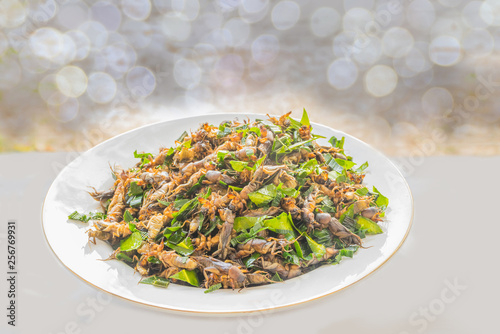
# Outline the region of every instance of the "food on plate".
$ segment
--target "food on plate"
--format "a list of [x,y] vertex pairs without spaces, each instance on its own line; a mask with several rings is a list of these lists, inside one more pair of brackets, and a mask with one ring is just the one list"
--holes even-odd
[[92,223],[88,233],[90,241],[103,240],[114,248],[109,260],[115,259],[127,263],[143,276],[141,283],[165,287],[171,282],[203,287],[209,292],[222,288],[238,289],[250,286],[278,282],[301,275],[322,265],[339,263],[343,257],[352,257],[358,248],[363,246],[362,240],[366,234],[378,234],[383,232],[379,224],[388,205],[388,199],[374,187],[370,191],[363,183],[368,162],[357,165],[344,149],[344,138],[326,138],[314,134],[305,109],[301,121],[291,118],[290,113],[277,117],[269,116],[265,119],[225,121],[217,125],[204,123],[194,132],[184,132],[172,147],[161,148],[158,154],[133,152],[140,161],[132,168],[112,167],[112,175],[115,180],[111,189],[90,192],[91,197],[100,202],[103,211],[88,214],[72,213],[68,218]]

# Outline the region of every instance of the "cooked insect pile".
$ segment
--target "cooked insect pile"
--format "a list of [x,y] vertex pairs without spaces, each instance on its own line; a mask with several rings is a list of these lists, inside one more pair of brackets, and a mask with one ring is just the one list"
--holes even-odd
[[344,139],[332,137],[326,145],[319,145],[316,140],[323,137],[313,134],[305,109],[301,121],[294,120],[289,113],[277,118],[268,116],[267,120],[243,121],[225,121],[217,126],[205,123],[195,132],[185,133],[176,141],[173,147],[160,149],[157,155],[133,152],[140,161],[131,169],[113,168],[114,185],[110,190],[92,192],[91,196],[100,203],[105,212],[85,215],[74,212],[68,218],[94,223],[88,232],[89,239],[95,243],[97,239],[106,241],[115,249],[109,258],[125,261],[143,276],[142,283],[165,287],[171,282],[203,287],[210,292],[222,287],[235,289],[280,281],[298,276],[325,264],[337,264],[345,256],[351,257],[360,246],[365,235],[383,233],[379,223],[389,202],[374,186],[371,191],[362,184],[368,163],[356,165],[343,149]]

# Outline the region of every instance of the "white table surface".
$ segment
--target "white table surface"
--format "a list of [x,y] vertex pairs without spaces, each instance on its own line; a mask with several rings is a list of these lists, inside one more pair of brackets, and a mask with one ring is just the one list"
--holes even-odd
[[[500,157],[427,157],[408,170],[407,177],[415,200],[415,214],[413,226],[405,243],[389,261],[373,274],[348,288],[329,296],[297,306],[269,312],[230,316],[207,316],[160,310],[143,306],[111,296],[88,285],[68,271],[53,255],[44,238],[41,225],[41,206],[47,190],[61,168],[74,157],[76,153],[22,153],[0,155],[0,265],[6,277],[7,254],[6,227],[9,218],[17,221],[18,274],[17,319],[15,328],[7,325],[6,308],[8,304],[6,278],[0,279],[0,304],[3,314],[0,318],[0,333],[141,333],[146,330],[158,333],[373,333],[405,334],[422,333],[456,334],[469,333],[498,333],[500,274],[497,243],[500,232],[500,177]],[[410,163],[404,157],[395,160]]]

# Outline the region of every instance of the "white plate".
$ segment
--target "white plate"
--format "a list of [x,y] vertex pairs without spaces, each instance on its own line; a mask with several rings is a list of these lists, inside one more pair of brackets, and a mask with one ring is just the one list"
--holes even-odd
[[[370,165],[364,183],[369,186],[375,185],[390,201],[386,220],[380,224],[385,233],[365,238],[363,242],[367,249],[360,249],[352,259],[346,258],[338,265],[326,265],[301,276],[280,283],[244,289],[240,292],[222,289],[206,295],[202,289],[172,284],[166,289],[139,284],[140,275],[121,261],[99,261],[108,257],[112,251],[111,246],[99,240],[97,245],[89,244],[86,232],[88,224],[68,221],[67,216],[75,210],[82,212],[96,211],[98,204],[86,192],[91,185],[99,190],[108,188],[113,184],[109,164],[118,164],[126,168],[133,166],[138,161],[133,156],[134,150],[156,153],[160,147],[170,147],[184,130],[196,130],[203,121],[215,124],[238,117],[243,120],[247,115],[235,114],[218,114],[186,118],[144,126],[108,140],[84,153],[62,170],[49,189],[43,207],[43,227],[48,243],[61,262],[76,275],[91,285],[117,296],[139,303],[166,309],[192,312],[215,313],[233,313],[258,311],[298,304],[334,293],[362,279],[380,267],[399,249],[409,232],[413,215],[413,203],[409,187],[401,174],[390,160],[365,143],[349,135],[318,124],[313,124],[313,133],[322,135],[328,138],[334,135],[340,138],[345,135],[345,150],[359,164],[368,161]],[[252,119],[266,117],[263,115],[248,115]]]

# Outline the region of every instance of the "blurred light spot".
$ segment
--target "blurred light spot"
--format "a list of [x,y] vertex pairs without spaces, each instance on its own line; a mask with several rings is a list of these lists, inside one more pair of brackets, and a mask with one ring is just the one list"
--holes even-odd
[[106,47],[102,50],[102,54],[105,60],[110,73],[116,78],[119,78],[133,66],[135,62],[135,52],[132,47],[128,48],[129,54],[127,51],[127,44],[118,44],[110,45]]
[[278,54],[280,49],[279,42],[276,36],[268,34],[263,34],[265,35],[261,35],[254,40],[251,47],[252,56],[254,60],[260,64],[268,64],[275,60]]
[[222,57],[215,65],[214,75],[216,80],[220,83],[220,85],[227,88],[237,84],[241,80],[245,67],[242,59],[239,55],[235,54],[229,54]]
[[482,29],[472,29],[465,35],[462,42],[464,51],[470,54],[479,55],[486,55],[492,52],[494,47],[494,42],[493,38],[490,33],[486,30]]
[[268,5],[269,1],[270,0],[242,0],[241,2],[244,10],[249,13],[256,13],[265,10]]
[[221,7],[222,11],[226,12],[230,12],[234,10],[239,6],[240,0],[218,0],[217,2],[220,7]]
[[116,94],[117,90],[117,85],[115,81],[109,74],[101,72],[95,72],[89,76],[87,92],[88,95],[91,100],[97,103],[103,104],[108,103],[113,100]]
[[76,29],[88,20],[88,14],[89,10],[86,4],[81,1],[77,3],[69,3],[64,5],[60,8],[57,16],[56,17],[57,21],[64,27],[70,29]]
[[358,75],[358,69],[356,65],[350,60],[346,58],[340,58],[331,63],[327,71],[327,75],[328,81],[330,85],[339,90],[344,90],[352,86],[356,82]]
[[0,89],[4,90],[8,90],[13,88],[17,86],[17,84],[21,81],[22,77],[22,73],[21,68],[16,60],[9,58],[0,60]]
[[178,15],[174,13],[168,13],[164,18],[162,24],[163,31],[166,36],[170,39],[176,41],[183,41],[189,38],[191,31],[191,25],[189,21],[185,17]]
[[482,4],[480,8],[480,15],[483,21],[490,25],[496,26],[500,26],[500,1],[496,0],[487,0],[482,3]]
[[51,59],[55,57],[60,54],[63,50],[64,44],[63,36],[58,30],[51,28],[40,28],[35,31],[30,37],[29,42],[30,47],[33,53],[39,57],[47,59]]
[[67,101],[68,97],[60,92],[57,86],[56,79],[56,75],[52,74],[49,74],[40,81],[38,85],[38,92],[43,100],[50,105],[59,105]]
[[433,78],[433,67],[432,67],[426,71],[418,73],[418,74],[409,78],[404,78],[402,79],[404,84],[408,87],[415,90],[419,90],[424,88],[430,84],[432,82]]
[[156,86],[156,80],[155,76],[152,71],[145,67],[139,66],[132,68],[128,73],[126,77],[126,84],[132,95],[136,99],[143,99],[150,95],[154,90]]
[[462,3],[464,1],[462,0],[438,0],[438,2],[442,5],[446,7],[455,7]]
[[39,1],[29,2],[29,15],[30,19],[37,23],[37,24],[44,23],[52,19],[55,15],[57,11],[58,7],[54,0],[43,0]]
[[374,0],[344,0],[343,2],[345,11],[347,11],[353,8],[358,7],[362,8],[371,9],[372,8],[374,4]]
[[227,46],[231,46],[232,44],[232,36],[228,29],[224,29],[216,28],[211,31],[206,38],[206,42],[207,42],[212,45],[216,48],[222,50],[226,48]]
[[435,19],[436,15],[435,10],[433,5],[430,1],[426,0],[414,0],[407,6],[406,17],[408,22],[415,28],[422,31],[428,31],[432,25]]
[[275,5],[272,11],[271,16],[271,20],[275,28],[279,30],[287,30],[293,27],[298,21],[300,17],[300,8],[298,4],[292,1],[281,1]]
[[482,6],[484,2],[480,1],[471,1],[465,5],[462,11],[462,19],[469,27],[474,28],[483,28],[487,27],[490,23],[485,22],[482,18],[480,12],[481,8],[488,8]]
[[64,94],[69,97],[79,97],[86,91],[88,79],[85,73],[81,68],[74,66],[66,66],[61,69],[56,75],[56,81],[58,89]]
[[239,18],[232,18],[224,24],[224,29],[228,31],[231,36],[231,46],[236,47],[243,45],[247,40],[250,33],[250,27],[248,23]]
[[376,65],[369,70],[365,75],[364,82],[366,91],[372,95],[376,97],[381,97],[386,96],[392,93],[396,87],[398,81],[398,77],[394,70],[390,67],[385,65]]
[[194,21],[198,16],[199,15],[200,5],[198,1],[199,0],[172,0],[172,9],[179,14],[180,14],[186,18],[190,21]]
[[0,33],[0,56],[2,56],[7,50],[9,46],[9,43],[7,38],[1,31]]
[[276,66],[270,65],[261,65],[253,60],[251,60],[249,64],[249,73],[251,78],[255,81],[260,83],[267,82],[271,80],[275,77],[276,71]]
[[61,52],[52,59],[53,62],[60,65],[64,65],[74,60],[76,53],[76,46],[72,38],[66,34],[62,34],[62,41],[63,43],[62,48],[62,52]]
[[24,23],[26,19],[27,13],[26,9],[23,4],[19,1],[15,0],[2,0],[0,3],[0,26],[7,28],[14,28]]
[[447,112],[452,110],[454,102],[453,98],[451,94],[447,89],[440,87],[432,87],[426,91],[422,97],[422,110],[426,113],[430,115],[437,116],[444,116]]
[[153,35],[154,28],[148,23],[140,21],[132,21],[128,20],[122,24],[120,31],[127,39],[131,45],[134,45],[134,48],[141,49],[147,47],[151,43]]
[[89,38],[82,32],[78,30],[67,31],[66,33],[73,41],[75,45],[75,60],[77,61],[85,59],[88,55],[90,50],[90,43],[91,45]]
[[121,21],[121,11],[113,4],[109,2],[103,1],[98,1],[90,7],[91,18],[94,20],[99,22],[105,26],[109,31],[113,31],[117,30],[120,25]]
[[347,31],[354,31],[360,33],[366,34],[367,30],[367,24],[374,21],[373,14],[369,10],[362,8],[353,8],[346,12],[343,18],[343,29]]
[[53,67],[53,65],[50,60],[36,56],[32,51],[29,45],[27,45],[22,49],[20,51],[18,57],[20,63],[23,70],[24,71],[29,73],[38,74],[42,73]]
[[442,35],[446,35],[454,37],[458,39],[461,39],[463,31],[463,25],[458,18],[453,18],[439,17],[433,25],[431,31],[431,35],[437,36]]
[[394,58],[393,61],[393,67],[399,76],[404,77],[412,77],[416,75],[418,71],[415,71],[410,67],[407,65],[406,60],[405,58]]
[[205,43],[199,43],[194,46],[194,57],[199,65],[201,65],[206,71],[212,70],[214,64],[219,58],[216,48],[213,45]]
[[314,35],[318,37],[325,37],[333,34],[339,30],[341,20],[340,16],[337,11],[333,8],[325,7],[321,7],[314,11],[311,17],[310,22],[310,27]]
[[359,46],[356,50],[352,55],[355,60],[360,64],[365,65],[372,65],[379,60],[382,52],[381,42],[379,38],[375,37],[371,37],[365,36],[365,40],[358,42]]
[[121,3],[122,9],[125,15],[132,19],[137,21],[141,21],[147,19],[151,12],[151,2],[148,0],[122,0]]
[[238,13],[241,18],[246,22],[251,23],[256,23],[267,17],[267,15],[269,8],[268,3],[270,2],[267,0],[264,1],[260,0],[242,0],[242,4],[239,8]]
[[78,99],[74,98],[70,98],[61,104],[55,105],[49,105],[48,108],[50,115],[58,121],[63,123],[68,122],[72,120],[77,116],[79,109],[79,104]]
[[410,32],[406,29],[399,27],[393,27],[386,31],[383,37],[382,43],[383,45],[382,47],[385,54],[390,57],[397,58],[405,56],[411,49],[413,47],[414,39]]
[[429,56],[432,62],[438,65],[443,66],[450,66],[454,65],[460,61],[461,57],[461,53],[460,42],[456,38],[449,36],[440,36],[433,39],[429,47]]
[[82,31],[87,36],[91,43],[94,47],[99,49],[105,46],[108,38],[108,32],[104,26],[100,23],[95,21],[88,21],[79,26],[78,30]]
[[353,54],[358,52],[359,48],[354,46],[356,40],[359,35],[353,31],[344,31],[334,37],[333,42],[333,49],[334,55],[340,58],[345,57],[350,58]]
[[419,49],[414,47],[409,52],[404,59],[406,66],[412,70],[416,72],[420,72],[425,70],[429,68],[430,64],[426,59],[424,55]]
[[202,73],[200,67],[194,61],[185,59],[180,59],[175,63],[174,68],[174,78],[177,84],[181,87],[188,90],[193,89],[198,86],[201,80]]

